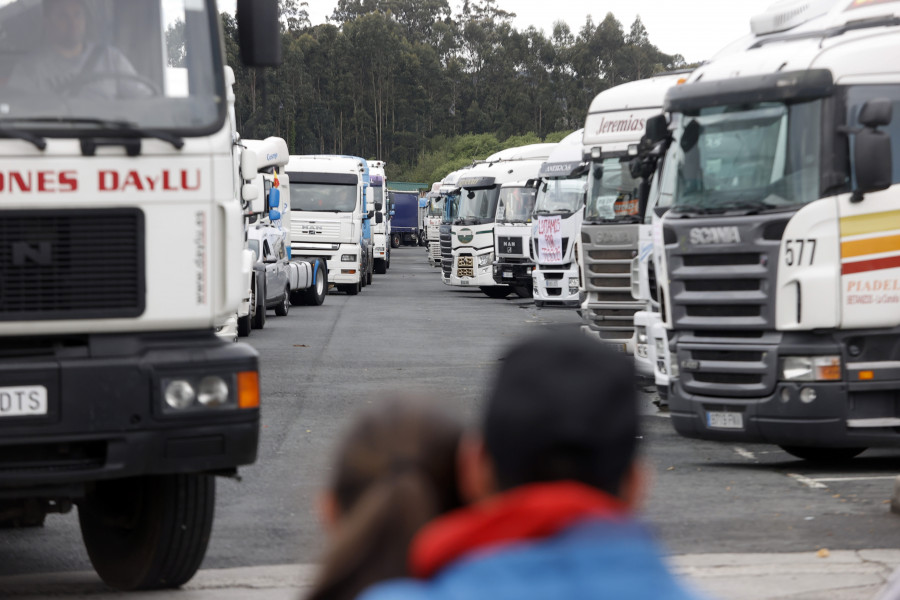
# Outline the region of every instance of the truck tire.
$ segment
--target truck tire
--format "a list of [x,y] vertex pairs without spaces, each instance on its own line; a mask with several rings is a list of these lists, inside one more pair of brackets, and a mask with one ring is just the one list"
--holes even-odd
[[419,233],[418,241],[418,245],[421,247],[427,246],[426,233],[423,231]]
[[374,270],[375,274],[386,274],[387,268],[386,263],[386,259],[375,259]]
[[283,317],[288,316],[290,307],[291,306],[290,297],[291,294],[289,286],[285,286],[284,294],[282,299],[280,303],[275,307],[275,315]]
[[254,287],[254,293],[251,298],[251,302],[253,302],[256,308],[252,320],[252,325],[254,329],[262,329],[265,327],[266,319],[266,305],[265,301],[267,289],[263,280]]
[[393,233],[391,236],[391,247],[394,248],[399,248],[401,244],[402,238],[401,240],[401,235],[398,233]]
[[188,581],[197,571],[205,555],[211,531],[215,506],[215,481],[213,476],[205,474],[180,474],[176,475],[149,476],[98,482],[79,504],[79,519],[83,540],[92,564],[103,581],[112,587],[123,590],[140,590],[176,588]]
[[386,253],[385,269],[388,270],[390,269],[390,251],[389,249]]
[[501,299],[505,298],[514,291],[510,286],[480,286],[480,290],[489,297],[495,299]]
[[365,279],[366,277],[366,285],[372,285],[373,281],[374,265],[374,259],[369,265],[369,267],[366,272]]
[[362,288],[361,280],[360,280],[353,284],[346,284],[342,286],[343,291],[345,291],[349,295],[354,296],[359,294]]
[[248,315],[242,317],[238,317],[237,322],[237,331],[239,337],[245,337],[249,336],[252,328],[251,323],[251,317],[248,313]]
[[324,268],[321,263],[316,263],[316,271],[314,276],[315,284],[303,292],[305,303],[312,306],[317,306],[322,305],[327,294],[327,276]]
[[533,288],[528,286],[513,286],[513,290],[519,298],[533,298]]
[[796,457],[810,462],[821,463],[836,463],[848,461],[854,458],[866,450],[867,448],[852,447],[848,448],[841,447],[835,448],[794,446],[779,446],[786,452]]

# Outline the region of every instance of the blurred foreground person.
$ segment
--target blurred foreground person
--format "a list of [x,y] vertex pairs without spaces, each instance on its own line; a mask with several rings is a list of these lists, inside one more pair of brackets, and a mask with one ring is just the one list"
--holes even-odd
[[460,452],[460,489],[470,506],[440,517],[423,529],[414,540],[410,558],[414,578],[380,584],[364,595],[364,600],[471,599],[618,599],[689,600],[698,598],[671,575],[650,533],[631,516],[643,494],[641,470],[636,463],[638,417],[632,358],[614,352],[579,334],[547,333],[516,345],[503,360],[488,400],[481,439],[464,439]]
[[331,488],[323,497],[321,505],[324,520],[331,533],[331,540],[309,600],[353,600],[363,590],[378,582],[409,575],[407,559],[412,538],[422,526],[437,516],[460,506],[456,475],[456,460],[462,429],[459,423],[444,412],[420,402],[409,400],[394,400],[373,406],[354,423],[340,449]]

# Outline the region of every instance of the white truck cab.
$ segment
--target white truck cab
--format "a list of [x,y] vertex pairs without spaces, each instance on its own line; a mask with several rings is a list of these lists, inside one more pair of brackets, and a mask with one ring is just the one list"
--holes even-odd
[[853,457],[868,446],[900,446],[900,420],[896,392],[900,385],[900,222],[900,171],[896,162],[900,152],[900,73],[895,54],[900,42],[900,2],[840,1],[780,2],[751,22],[753,34],[740,40],[695,71],[687,84],[670,90],[666,100],[673,134],[656,137],[668,145],[665,169],[672,169],[672,207],[662,219],[656,245],[664,260],[665,276],[660,278],[666,326],[672,330],[675,359],[669,401],[676,430],[683,435],[715,440],[771,442],[802,458],[824,460]]
[[291,184],[291,241],[292,255],[299,258],[320,258],[327,262],[328,282],[350,295],[358,294],[366,283],[367,242],[363,230],[363,220],[368,218],[365,174],[369,170],[364,160],[352,157],[328,155],[292,155],[286,168]]
[[423,224],[425,235],[425,239],[427,246],[427,255],[429,264],[433,267],[439,267],[441,263],[440,236],[440,225],[443,217],[445,196],[441,194],[442,182],[434,182],[432,188],[425,196],[426,202],[426,206]]
[[372,161],[368,161],[370,173],[370,200],[375,212],[372,228],[372,233],[374,245],[374,274],[385,274],[390,267],[391,235],[390,213],[386,183],[385,162],[378,160]]
[[[467,287],[479,287],[488,297],[503,298],[513,291],[509,285],[497,285],[493,276],[493,266],[495,254],[494,232],[498,202],[503,183],[525,182],[536,177],[540,167],[556,144],[535,144],[501,151],[472,166],[455,183],[460,189],[458,212],[453,221],[451,230],[452,260],[448,285]],[[526,238],[530,229],[523,234]]]
[[455,219],[459,209],[459,189],[457,182],[466,168],[446,175],[441,182],[440,192],[444,199],[443,209],[439,229],[441,279],[443,283],[448,284],[452,273],[453,258],[452,251],[452,223]]
[[588,165],[584,160],[582,143],[584,130],[578,130],[564,138],[542,166],[539,175],[541,179],[533,213],[532,249],[534,254],[533,293],[535,305],[539,307],[580,307],[581,275],[580,265],[581,247],[581,231],[587,186]]

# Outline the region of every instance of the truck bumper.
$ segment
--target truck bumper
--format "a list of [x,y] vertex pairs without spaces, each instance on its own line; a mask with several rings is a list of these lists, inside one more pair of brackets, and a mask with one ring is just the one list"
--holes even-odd
[[512,263],[500,261],[492,264],[492,274],[493,282],[497,285],[506,285],[526,287],[530,289],[533,287],[532,274],[535,266],[531,263]]
[[[259,430],[259,406],[239,408],[238,384],[258,386],[258,354],[248,345],[221,342],[211,331],[89,336],[62,344],[56,341],[4,340],[7,347],[19,345],[19,352],[0,351],[0,497],[27,497],[43,490],[48,494],[61,487],[75,488],[91,481],[155,474],[226,471],[256,461]],[[222,406],[208,408],[195,401],[190,407],[176,411],[164,401],[164,387],[173,380],[187,380],[197,390],[201,379],[218,375],[229,387],[229,400]],[[46,389],[46,415],[11,416],[8,399],[24,387]]]
[[[894,360],[886,360],[900,349],[896,331],[869,332],[857,330],[833,334],[785,333],[779,343],[770,345],[737,345],[678,343],[677,359],[681,367],[679,375],[671,379],[669,400],[675,429],[684,436],[723,441],[764,442],[786,446],[839,447],[900,446],[900,368]],[[734,393],[701,393],[695,388],[702,384],[702,372],[713,372],[693,357],[704,354],[758,355],[766,394],[745,393],[749,386],[734,385]],[[784,356],[836,355],[841,357],[841,381],[780,381],[778,365]],[[754,373],[752,363],[744,371],[729,364],[722,373]],[[739,420],[729,416],[726,427],[713,413],[739,413]],[[863,353],[851,358],[847,348]]]
[[571,292],[570,281],[579,281],[579,273],[577,264],[573,264],[557,269],[535,268],[533,275],[534,298],[536,306],[559,307],[578,307],[581,303],[579,291]]
[[[295,258],[304,257],[317,257],[325,260],[328,273],[328,283],[333,284],[354,284],[358,282],[362,274],[361,247],[357,244],[324,244],[320,249],[311,244],[305,244],[301,246],[292,246],[292,253]],[[341,262],[341,256],[352,254],[358,258],[355,262]]]

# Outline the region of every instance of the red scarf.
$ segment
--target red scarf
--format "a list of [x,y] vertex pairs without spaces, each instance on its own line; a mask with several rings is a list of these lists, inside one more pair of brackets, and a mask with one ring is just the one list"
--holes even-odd
[[469,507],[457,510],[437,519],[423,528],[413,541],[410,557],[412,574],[419,578],[429,578],[447,565],[476,550],[492,548],[524,540],[547,538],[577,521],[592,517],[615,520],[624,519],[628,511],[623,502],[608,494],[583,484],[571,481],[556,482],[533,484],[520,487]]

